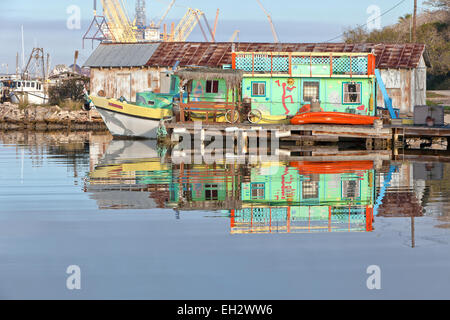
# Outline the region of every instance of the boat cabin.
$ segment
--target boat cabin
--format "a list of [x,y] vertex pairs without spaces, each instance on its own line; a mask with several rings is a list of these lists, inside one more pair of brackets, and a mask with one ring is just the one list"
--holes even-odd
[[19,91],[44,91],[43,87],[42,82],[34,80],[24,81],[26,80],[22,80],[18,81],[13,81],[10,87]]

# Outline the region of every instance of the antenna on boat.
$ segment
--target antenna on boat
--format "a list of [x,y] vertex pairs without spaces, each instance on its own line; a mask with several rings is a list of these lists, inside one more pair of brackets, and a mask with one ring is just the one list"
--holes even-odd
[[25,64],[25,57],[24,40],[24,29],[22,24],[21,29],[22,45],[22,70],[24,70]]

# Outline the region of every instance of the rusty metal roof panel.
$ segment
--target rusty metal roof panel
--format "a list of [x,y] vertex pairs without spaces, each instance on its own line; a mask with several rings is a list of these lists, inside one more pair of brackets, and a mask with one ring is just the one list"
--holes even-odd
[[376,67],[381,69],[394,68],[404,68],[408,69],[417,67],[424,52],[425,48],[425,44],[413,44],[410,43],[406,44],[374,44],[374,49],[376,56]]
[[223,42],[219,43],[199,42],[186,42],[182,43],[166,42],[160,44],[150,59],[146,63],[147,66],[173,66],[178,61],[181,66],[195,66],[220,67],[225,64],[231,64],[231,54],[234,46],[234,51],[249,52],[347,52],[363,52],[368,53],[373,51],[376,56],[376,67],[381,69],[390,68],[416,68],[426,47],[422,44],[382,44],[366,43],[358,44],[336,43],[249,43],[242,42],[238,43],[233,43]]
[[84,64],[85,67],[129,67],[144,66],[151,57],[158,47],[160,43],[120,43],[122,44],[113,43],[115,44],[101,43],[94,51]]

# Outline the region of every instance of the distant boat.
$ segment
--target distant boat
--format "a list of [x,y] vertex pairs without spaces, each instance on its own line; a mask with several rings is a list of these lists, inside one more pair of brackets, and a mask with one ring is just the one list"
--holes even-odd
[[348,113],[336,112],[305,112],[307,113],[298,114],[294,116],[291,120],[291,124],[332,124],[365,125],[372,125],[376,119],[380,119],[378,117]]
[[44,89],[43,83],[41,81],[33,80],[17,80],[12,82],[11,87],[10,96],[11,102],[16,103],[25,102],[38,105],[48,103],[48,95],[45,94]]

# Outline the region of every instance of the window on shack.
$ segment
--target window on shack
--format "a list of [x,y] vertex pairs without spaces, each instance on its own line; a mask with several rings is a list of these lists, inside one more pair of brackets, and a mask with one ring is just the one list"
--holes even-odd
[[218,185],[216,184],[206,184],[205,187],[205,200],[218,200]]
[[361,84],[359,83],[343,83],[343,103],[346,104],[360,104],[361,102]]
[[206,93],[218,93],[219,85],[219,81],[217,80],[207,80],[206,83]]
[[314,181],[312,178],[309,180],[302,181],[302,198],[305,199],[317,199],[319,196],[319,181]]
[[359,198],[360,196],[360,181],[356,180],[345,180],[347,181],[342,181],[342,197],[346,199],[350,199]]
[[307,102],[311,102],[315,100],[319,100],[319,82],[315,81],[306,81],[304,82],[303,83],[303,101]]
[[251,197],[253,200],[257,200],[264,199],[265,197],[265,183],[252,183],[251,186]]
[[265,96],[266,94],[266,83],[264,82],[253,82],[252,85],[252,96]]

